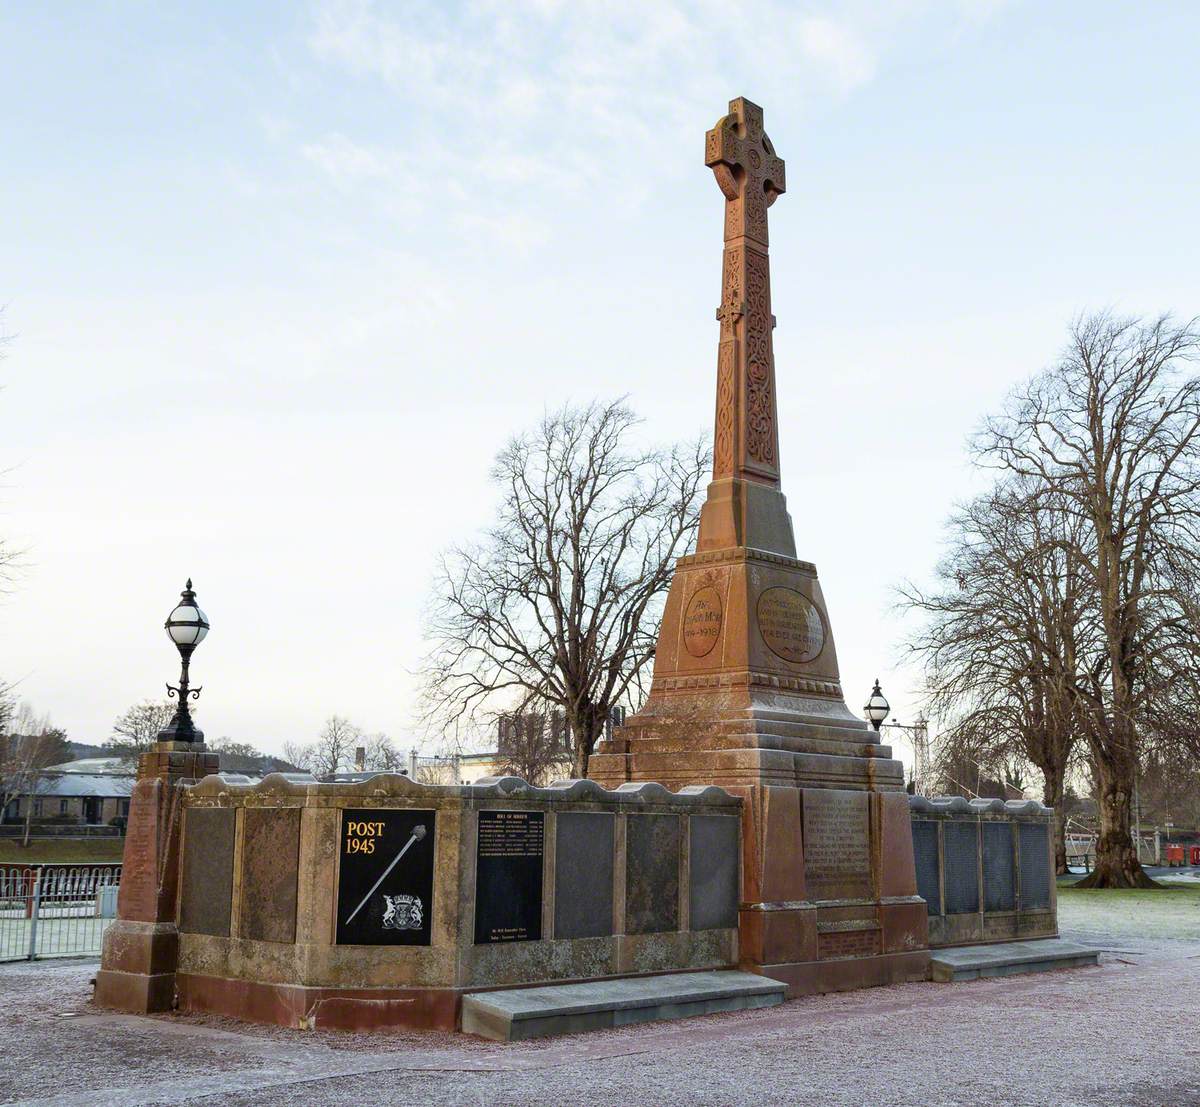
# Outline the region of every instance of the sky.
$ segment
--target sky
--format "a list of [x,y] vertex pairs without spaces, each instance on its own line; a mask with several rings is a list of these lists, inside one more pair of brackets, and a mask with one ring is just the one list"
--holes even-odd
[[1075,313],[1106,307],[1129,313],[1200,312],[1200,83],[1195,78],[1200,5],[903,0],[868,3],[491,0],[469,3],[9,3],[0,5],[0,302],[8,340],[0,367],[0,537],[23,552],[20,575],[0,604],[0,675],[78,741],[102,741],[127,705],[157,695],[179,666],[161,625],[189,574],[213,628],[192,662],[204,730],[278,751],[285,741],[310,741],[333,712],[413,745],[423,620],[438,551],[478,535],[494,509],[489,463],[508,437],[563,404],[628,395],[647,442],[669,442],[711,431],[724,202],[703,159],[703,135],[739,94],[760,104],[789,186],[770,213],[781,463],[800,556],[818,565],[850,706],[859,708],[877,675],[902,722],[919,708],[919,674],[905,664],[895,587],[933,572],[951,506],[982,486],[966,451],[970,433],[1012,386],[1054,359]]

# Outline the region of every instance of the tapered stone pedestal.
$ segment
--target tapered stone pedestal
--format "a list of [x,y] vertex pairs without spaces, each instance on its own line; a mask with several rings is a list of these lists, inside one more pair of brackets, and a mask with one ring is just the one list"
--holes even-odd
[[925,978],[928,968],[926,905],[916,894],[912,841],[902,768],[869,725],[849,711],[844,701],[830,622],[814,564],[799,560],[780,482],[766,210],[784,189],[783,165],[763,131],[761,109],[741,99],[707,136],[706,158],[726,199],[713,473],[701,517],[696,552],[678,561],[660,631],[648,703],[591,756],[588,775],[606,787],[654,779],[672,789],[699,783],[717,784],[744,797],[743,871],[739,935],[741,965],[785,981],[793,994]]
[[650,699],[591,759],[588,776],[609,788],[626,781],[656,780],[673,789],[702,782],[720,785],[744,798],[743,884],[739,931],[741,965],[788,983],[791,995],[925,978],[928,969],[926,907],[917,896],[909,817],[901,767],[868,724],[852,715],[842,699],[828,618],[814,567],[791,557],[742,547],[698,553],[680,560],[665,611]]
[[218,771],[219,755],[206,752],[202,743],[159,742],[139,759],[138,778],[133,787],[124,851],[117,919],[104,934],[101,970],[97,973],[94,1000],[99,1006],[137,1013],[170,1010],[174,1002],[178,959],[177,902],[181,786]]

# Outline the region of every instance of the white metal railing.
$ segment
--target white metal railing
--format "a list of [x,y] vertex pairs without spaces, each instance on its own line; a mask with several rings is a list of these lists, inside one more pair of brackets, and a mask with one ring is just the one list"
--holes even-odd
[[0,961],[29,960],[48,957],[95,956],[100,953],[103,933],[116,917],[117,895],[122,865],[48,865],[0,866]]

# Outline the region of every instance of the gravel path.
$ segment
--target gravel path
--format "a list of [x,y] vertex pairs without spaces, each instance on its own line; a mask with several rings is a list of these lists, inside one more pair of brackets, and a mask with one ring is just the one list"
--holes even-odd
[[[1159,934],[1151,921],[1160,909],[1139,904],[1123,907],[1115,932],[1103,933],[1085,903],[1064,896],[1063,935],[1105,947],[1100,967],[949,985],[917,984],[799,1000],[774,1008],[510,1045],[439,1033],[340,1034],[251,1027],[218,1018],[176,1015],[142,1018],[100,1012],[87,1002],[95,963],[43,963],[0,967],[0,1103],[86,1104],[91,1107],[182,1103],[268,1105],[383,1104],[798,1104],[936,1107],[981,1104],[1120,1105],[1124,1107],[1200,1106],[1200,929],[1190,938],[1193,916],[1172,917]],[[1169,1028],[1170,1052],[1164,1050],[1164,1028]]]

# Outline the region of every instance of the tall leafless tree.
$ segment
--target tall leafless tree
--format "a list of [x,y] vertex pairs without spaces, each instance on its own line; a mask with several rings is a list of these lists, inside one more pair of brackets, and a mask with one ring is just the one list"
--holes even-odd
[[481,542],[455,549],[441,559],[427,631],[435,644],[423,667],[426,720],[444,731],[507,711],[561,710],[572,735],[574,774],[581,776],[612,707],[641,696],[643,679],[654,651],[658,618],[675,560],[686,551],[697,527],[700,494],[709,465],[708,450],[699,443],[667,449],[640,449],[631,442],[637,418],[623,401],[549,413],[534,431],[515,437],[498,457],[491,474],[502,495],[497,519]]
[[1067,348],[1057,364],[1014,393],[1003,415],[988,422],[976,445],[980,460],[1020,477],[1087,529],[1074,555],[1091,593],[1102,642],[1101,660],[1075,686],[1086,715],[1084,728],[1095,772],[1099,821],[1096,868],[1085,882],[1098,888],[1153,885],[1141,869],[1130,833],[1131,801],[1146,719],[1160,713],[1164,702],[1195,681],[1198,659],[1193,597],[1200,574],[1200,380],[1183,372],[1200,352],[1200,332],[1195,321],[1179,324],[1164,316],[1148,322],[1103,313],[1074,323]]
[[902,589],[902,605],[925,616],[908,646],[924,664],[930,711],[940,722],[938,753],[942,771],[963,791],[979,791],[985,774],[1003,785],[1018,778],[1022,762],[1032,763],[1043,776],[1043,801],[1057,813],[1056,856],[1059,872],[1067,871],[1062,800],[1080,723],[1076,685],[1096,638],[1076,554],[1081,527],[1051,500],[1035,495],[1028,481],[1008,480],[955,513],[949,523],[949,547],[937,570],[937,586],[927,590],[910,585]]
[[349,767],[353,762],[356,746],[363,740],[362,730],[348,719],[335,714],[326,719],[319,737],[312,743],[307,745],[290,742],[283,743],[284,758],[298,767],[309,771],[318,777],[331,775]]
[[[132,759],[152,746],[157,738],[158,733],[173,719],[177,706],[171,701],[145,700],[133,705],[113,722],[113,735],[104,743],[104,748],[115,755]],[[192,707],[193,714],[198,710]]]
[[407,758],[386,733],[379,732],[363,738],[365,751],[365,766],[368,770],[386,772],[401,772],[405,767]]

